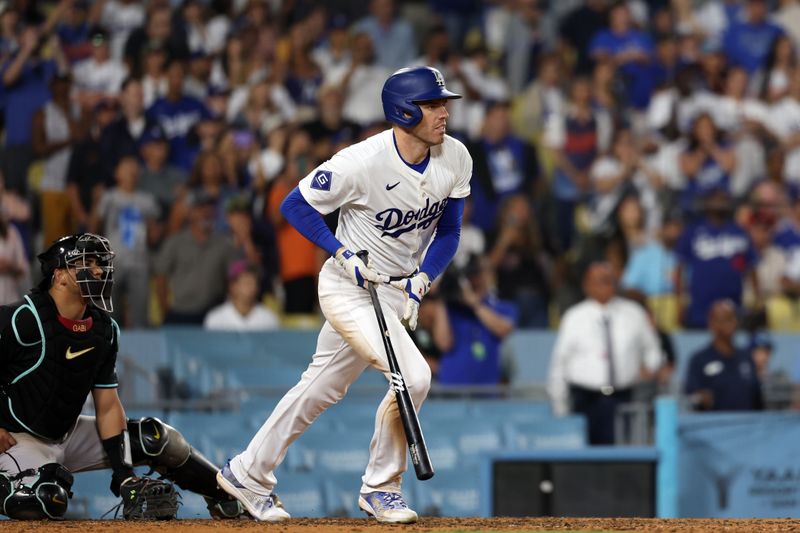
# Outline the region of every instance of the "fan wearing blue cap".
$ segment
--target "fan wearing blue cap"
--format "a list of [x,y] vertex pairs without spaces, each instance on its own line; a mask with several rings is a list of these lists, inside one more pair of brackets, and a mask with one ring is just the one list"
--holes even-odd
[[[387,355],[383,348],[384,330],[378,325],[366,285],[374,282],[406,387],[417,409],[424,402],[430,386],[431,370],[406,329],[415,329],[421,300],[452,259],[458,245],[465,197],[469,195],[473,161],[464,144],[447,135],[447,101],[461,96],[446,89],[443,75],[431,66],[399,69],[385,81],[382,92],[383,112],[391,127],[339,152],[304,177],[281,204],[281,214],[297,231],[332,255],[320,270],[318,291],[320,307],[326,319],[311,363],[298,384],[284,397],[245,450],[231,459],[216,477],[220,487],[241,502],[256,519],[274,522],[288,518],[287,510],[275,506],[270,497],[278,481],[275,474],[291,442],[306,430],[310,423],[328,407],[343,397],[351,384],[368,366],[390,378]],[[388,390],[378,408],[369,459],[358,498],[360,508],[381,522],[408,523],[417,521],[417,514],[404,501],[401,484],[407,465],[406,441],[393,390]],[[329,230],[321,216],[340,209],[336,235]],[[361,250],[369,251],[369,260],[354,253]],[[483,302],[476,305],[476,313],[486,312]]]

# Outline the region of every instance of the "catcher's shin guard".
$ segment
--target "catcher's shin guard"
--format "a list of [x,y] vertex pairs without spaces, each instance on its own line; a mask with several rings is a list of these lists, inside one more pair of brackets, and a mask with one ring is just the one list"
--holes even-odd
[[243,510],[237,501],[217,487],[216,474],[219,469],[197,450],[192,447],[178,430],[153,417],[149,417],[136,420],[128,420],[128,426],[134,463],[138,464],[145,463],[165,478],[171,480],[181,488],[202,495],[206,500],[212,518],[235,518],[242,514]]
[[[30,469],[11,477],[0,473],[0,501],[3,513],[10,518],[21,520],[61,519],[67,511],[69,497],[73,496],[70,491],[73,481],[73,476],[66,468],[57,463],[47,463],[36,470]],[[22,479],[31,476],[37,476],[35,481],[28,485],[20,484]]]

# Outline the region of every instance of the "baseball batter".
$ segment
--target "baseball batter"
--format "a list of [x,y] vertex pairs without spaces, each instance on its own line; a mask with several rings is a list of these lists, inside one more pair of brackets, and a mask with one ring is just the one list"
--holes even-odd
[[[22,301],[0,307],[0,490],[0,513],[16,519],[60,518],[67,512],[74,472],[111,468],[111,492],[126,499],[126,507],[137,500],[144,480],[135,476],[133,465],[146,464],[180,486],[203,495],[206,499],[211,515],[218,518],[237,517],[242,513],[240,505],[217,487],[215,480],[217,468],[189,445],[178,431],[155,418],[127,420],[117,392],[116,359],[120,329],[109,314],[112,310],[113,263],[114,253],[105,237],[88,233],[63,237],[39,256],[44,279]],[[96,416],[79,415],[90,391],[93,398]]]
[[[284,509],[275,506],[270,496],[277,482],[274,471],[284,457],[288,447],[326,409],[343,398],[350,384],[370,365],[389,378],[388,363],[368,292],[364,290],[366,282],[380,283],[378,293],[401,370],[417,410],[429,391],[431,371],[403,325],[415,330],[419,304],[434,279],[447,267],[458,246],[464,200],[468,193],[473,161],[462,143],[446,135],[447,101],[461,96],[447,90],[440,71],[429,67],[400,69],[387,79],[382,90],[383,111],[392,128],[344,149],[306,176],[282,203],[282,213],[300,232],[333,256],[324,264],[319,277],[319,302],[326,321],[318,337],[316,353],[300,380],[282,399],[244,452],[232,458],[217,476],[220,487],[238,499],[256,519],[275,522],[290,517]],[[370,452],[358,500],[360,508],[381,522],[409,523],[417,521],[417,514],[404,503],[400,483],[406,468],[407,446],[393,391],[389,390],[378,408]],[[321,216],[341,208],[336,236],[327,228]],[[354,253],[363,249],[369,251],[369,265],[364,264]]]

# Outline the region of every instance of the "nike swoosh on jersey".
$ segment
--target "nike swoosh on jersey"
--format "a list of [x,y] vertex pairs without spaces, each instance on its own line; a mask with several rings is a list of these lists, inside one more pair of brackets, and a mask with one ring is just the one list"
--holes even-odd
[[66,352],[66,359],[69,360],[76,358],[94,349],[94,347],[90,347],[86,349],[75,352],[71,352],[71,347],[68,347],[67,351]]
[[386,184],[386,190],[389,191],[393,189],[398,185],[401,183],[399,182],[396,183],[392,185]]

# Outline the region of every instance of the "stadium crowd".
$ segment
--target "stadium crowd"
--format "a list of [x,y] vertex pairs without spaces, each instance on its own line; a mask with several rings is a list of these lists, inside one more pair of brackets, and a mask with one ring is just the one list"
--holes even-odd
[[[800,2],[793,0],[633,0],[629,1],[443,0],[171,0],[5,0],[0,3],[0,111],[2,119],[0,250],[0,302],[17,300],[36,275],[28,261],[62,233],[97,230],[114,243],[117,313],[124,327],[231,322],[237,327],[275,327],[276,316],[315,313],[315,278],[324,256],[281,218],[279,203],[309,171],[340,149],[387,127],[379,98],[383,81],[399,67],[427,64],[439,68],[451,89],[466,96],[449,104],[448,132],[466,142],[475,161],[471,192],[457,260],[421,313],[421,343],[438,352],[466,338],[436,329],[442,301],[473,309],[488,301],[491,313],[449,314],[466,332],[475,319],[490,350],[514,327],[554,327],[565,310],[582,299],[581,282],[589,264],[606,261],[624,293],[650,305],[661,328],[705,328],[713,303],[728,299],[737,306],[741,324],[755,331],[773,320],[770,305],[800,296]],[[257,305],[260,320],[242,320]]]

